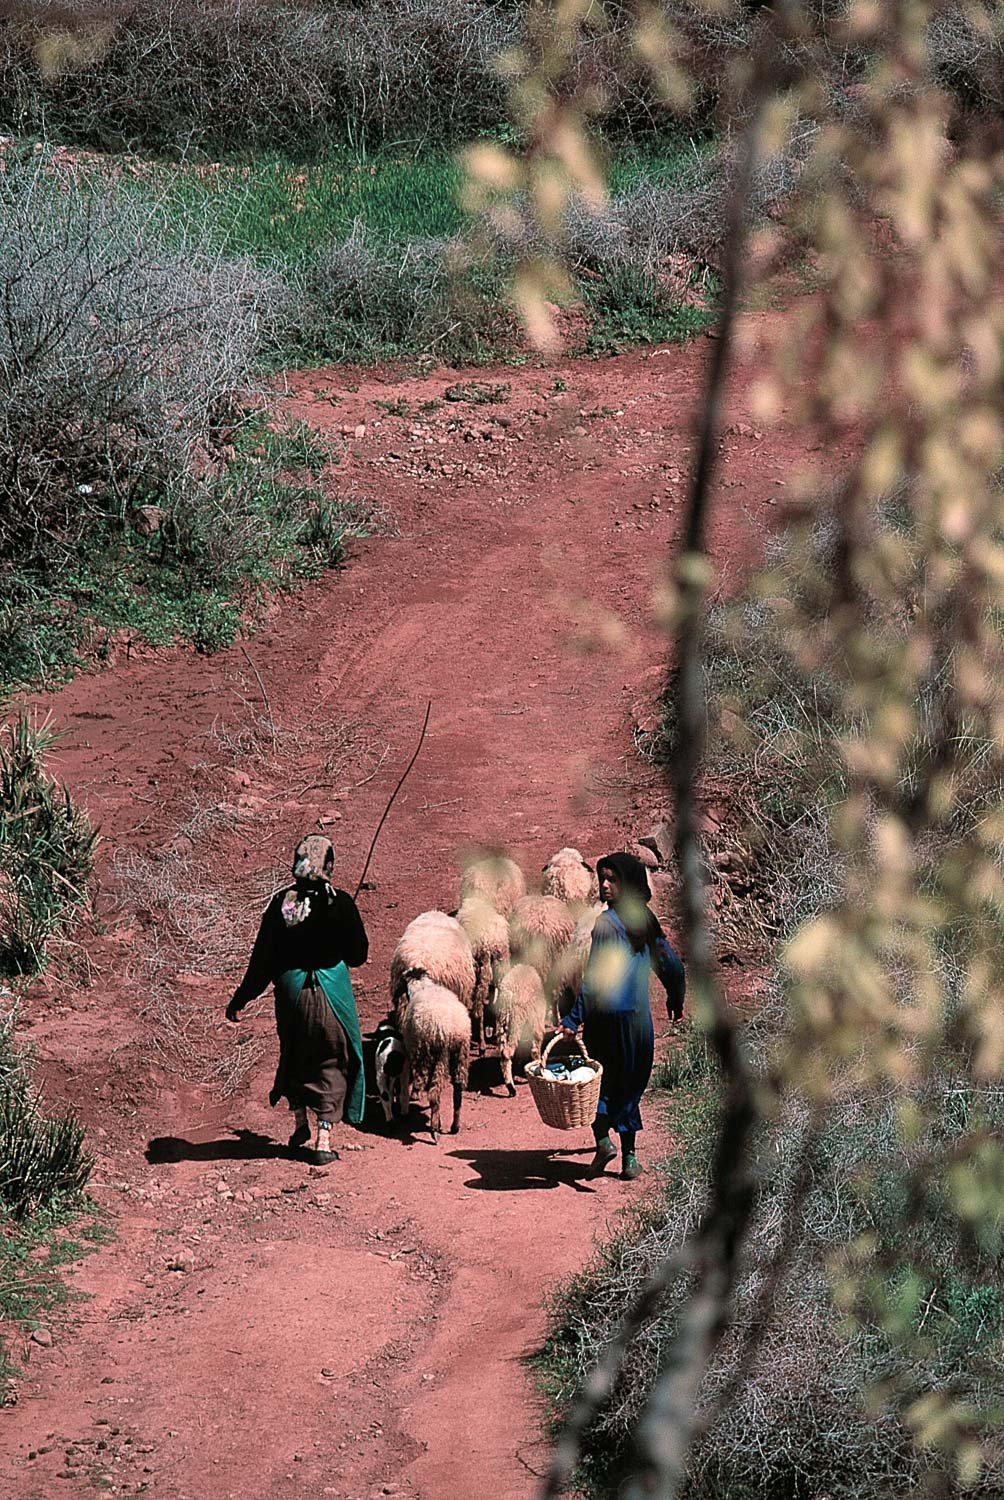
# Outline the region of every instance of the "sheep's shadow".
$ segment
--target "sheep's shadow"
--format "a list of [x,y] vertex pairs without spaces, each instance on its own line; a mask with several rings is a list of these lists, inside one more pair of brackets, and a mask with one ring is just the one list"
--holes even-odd
[[146,1144],[145,1157],[150,1164],[171,1164],[186,1161],[206,1161],[291,1159],[297,1156],[296,1152],[266,1136],[252,1130],[240,1129],[234,1131],[227,1137],[203,1141],[192,1141],[180,1136],[153,1137]]
[[489,1096],[494,1090],[502,1085],[501,1059],[497,1055],[488,1054],[483,1056],[476,1056],[471,1058],[468,1075],[468,1091]]
[[454,1150],[448,1153],[453,1158],[469,1162],[479,1175],[463,1183],[466,1188],[492,1192],[508,1192],[551,1189],[562,1186],[571,1186],[575,1191],[590,1193],[596,1191],[589,1177],[589,1162],[566,1161],[561,1158],[583,1155],[582,1151],[568,1151],[553,1149],[533,1150]]

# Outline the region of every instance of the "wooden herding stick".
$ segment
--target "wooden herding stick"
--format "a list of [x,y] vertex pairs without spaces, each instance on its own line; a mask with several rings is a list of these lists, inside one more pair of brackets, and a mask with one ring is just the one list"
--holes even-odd
[[392,793],[374,834],[353,898],[357,898],[364,882],[377,841],[392,806],[417,759],[423,745],[430,716],[432,703],[430,699],[427,704],[424,720],[418,744],[406,768]]

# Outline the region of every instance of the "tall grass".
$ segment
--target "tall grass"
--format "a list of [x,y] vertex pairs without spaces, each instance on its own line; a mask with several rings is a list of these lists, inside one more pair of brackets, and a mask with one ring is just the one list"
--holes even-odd
[[14,1387],[20,1369],[4,1344],[8,1330],[37,1328],[43,1315],[69,1297],[60,1275],[61,1267],[81,1254],[85,1241],[93,1242],[104,1233],[95,1218],[85,1218],[72,1236],[67,1230],[87,1209],[84,1191],[92,1166],[80,1124],[72,1114],[49,1115],[31,1077],[31,1058],[15,1043],[15,1010],[10,1008],[0,1012],[0,1331],[0,1408],[16,1398]]
[[56,739],[47,722],[38,723],[22,711],[0,734],[0,978],[34,974],[44,967],[48,945],[55,934],[67,931],[87,897],[87,885],[93,862],[96,837],[85,814],[73,802],[67,790],[53,781],[44,762]]

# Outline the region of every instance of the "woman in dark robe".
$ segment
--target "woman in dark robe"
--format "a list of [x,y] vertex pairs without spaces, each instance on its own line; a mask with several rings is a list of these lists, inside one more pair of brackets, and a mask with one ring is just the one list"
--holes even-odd
[[648,905],[651,895],[645,865],[628,853],[615,853],[600,860],[596,866],[601,898],[608,904],[594,925],[592,944],[579,996],[569,1013],[561,1018],[558,1030],[574,1035],[581,1025],[586,1052],[603,1065],[603,1077],[593,1132],[597,1147],[590,1169],[592,1176],[601,1174],[618,1153],[609,1133],[612,1129],[621,1139],[622,1177],[633,1180],[643,1171],[635,1153],[637,1131],[641,1130],[640,1100],[653,1070],[654,1030],[648,994],[650,972],[654,971],[666,991],[668,1015],[674,1020],[682,1017],[685,991],[685,970]]
[[277,893],[266,907],[245,976],[225,1010],[227,1019],[235,1022],[244,1006],[273,983],[280,1058],[269,1102],[274,1107],[284,1096],[294,1114],[295,1127],[288,1143],[292,1149],[304,1145],[310,1136],[307,1109],[315,1111],[317,1122],[313,1153],[316,1162],[329,1162],[338,1157],[331,1147],[331,1128],[337,1119],[359,1124],[363,1116],[365,1097],[361,1033],[348,968],[363,965],[368,955],[368,938],[353,898],[329,883],[335,856],[329,839],[312,834],[297,845],[292,870],[296,884]]

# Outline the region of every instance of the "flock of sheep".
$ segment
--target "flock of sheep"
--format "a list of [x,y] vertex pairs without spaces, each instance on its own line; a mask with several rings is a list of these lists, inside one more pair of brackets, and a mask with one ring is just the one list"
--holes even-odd
[[455,914],[428,910],[409,923],[396,946],[391,965],[391,1016],[377,1030],[376,1082],[388,1121],[406,1109],[414,1092],[427,1092],[433,1138],[442,1130],[441,1101],[448,1082],[453,1085],[452,1133],[457,1133],[473,1037],[483,1055],[487,1019],[491,1014],[507,1092],[514,1096],[513,1061],[518,1049],[529,1047],[539,1057],[545,1029],[570,1007],[581,983],[596,919],[601,910],[595,873],[575,848],[563,848],[544,866],[540,893],[528,892],[520,866],[505,856],[487,856],[468,865],[460,881],[461,904]]

